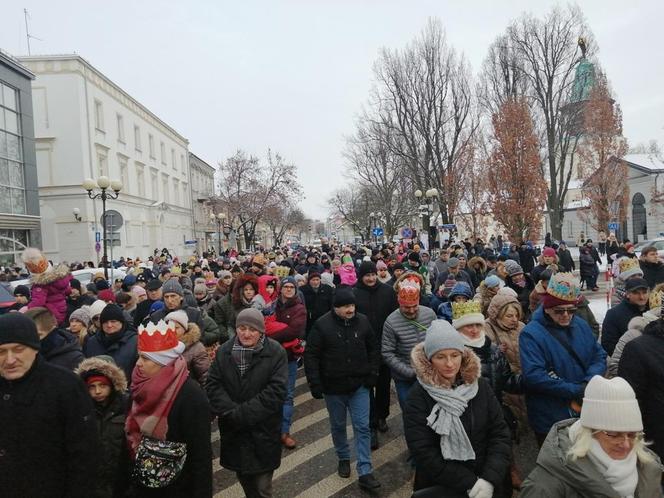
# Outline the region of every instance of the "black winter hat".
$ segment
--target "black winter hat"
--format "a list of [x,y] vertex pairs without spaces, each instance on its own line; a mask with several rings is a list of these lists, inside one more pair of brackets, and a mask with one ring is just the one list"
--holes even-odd
[[336,307],[340,307],[351,304],[356,304],[355,296],[351,288],[342,287],[337,290],[334,297],[333,306]]
[[146,289],[150,291],[154,291],[160,289],[162,286],[162,282],[158,279],[153,279],[147,282]]
[[418,252],[412,251],[413,252],[409,253],[407,259],[410,261],[416,261],[414,262],[420,263],[421,259],[420,260],[420,255]]
[[368,274],[377,274],[377,269],[376,264],[372,261],[363,261],[360,265],[358,273],[358,279],[362,279],[362,277]]
[[95,285],[98,291],[109,289],[110,287],[109,283],[105,280],[98,280],[96,283],[95,281]]
[[70,287],[77,289],[80,293],[82,291],[81,284],[81,282],[77,279],[73,278],[75,279],[70,280]]
[[28,317],[20,313],[7,313],[0,316],[0,344],[16,343],[21,344],[36,350],[40,350],[41,344],[35,323]]
[[115,304],[108,304],[102,311],[100,315],[100,324],[112,320],[116,320],[122,322],[124,325],[126,322],[123,312],[121,308]]
[[20,295],[25,297],[29,300],[31,295],[29,287],[25,285],[18,285],[14,290],[14,296],[16,296]]

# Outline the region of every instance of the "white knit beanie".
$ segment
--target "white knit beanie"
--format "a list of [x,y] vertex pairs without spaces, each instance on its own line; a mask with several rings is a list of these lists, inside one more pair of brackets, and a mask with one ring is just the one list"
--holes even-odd
[[170,365],[174,361],[183,353],[186,347],[185,344],[179,341],[177,347],[166,350],[155,352],[142,352],[142,354],[159,365],[166,366]]
[[632,388],[626,380],[620,377],[608,379],[595,375],[586,386],[580,419],[581,425],[589,429],[623,432],[636,432],[644,430],[639,406]]

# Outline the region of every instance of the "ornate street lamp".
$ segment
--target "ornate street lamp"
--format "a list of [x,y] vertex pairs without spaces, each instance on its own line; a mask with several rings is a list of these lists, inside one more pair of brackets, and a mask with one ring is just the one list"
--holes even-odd
[[424,193],[419,189],[414,192],[415,197],[422,203],[423,200],[424,204],[420,204],[419,209],[422,219],[423,231],[429,236],[430,217],[431,211],[429,206],[436,200],[439,194],[437,188],[430,188]]
[[[103,250],[104,274],[107,281],[108,279],[107,235],[106,210],[106,203],[107,199],[117,199],[123,187],[122,182],[115,180],[111,181],[107,176],[100,176],[96,181],[91,178],[84,179],[82,186],[87,192],[89,198],[94,200],[98,198],[102,199]],[[99,191],[95,191],[98,187]]]
[[221,256],[222,250],[221,237],[221,233],[223,222],[225,218],[225,214],[221,213],[215,214],[213,211],[210,215],[210,220],[217,222],[218,232],[218,252],[217,257]]

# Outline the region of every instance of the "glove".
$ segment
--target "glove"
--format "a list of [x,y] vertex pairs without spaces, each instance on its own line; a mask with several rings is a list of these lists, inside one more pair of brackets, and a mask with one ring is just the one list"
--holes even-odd
[[468,491],[469,498],[493,498],[493,493],[494,487],[491,483],[479,477],[472,489]]
[[317,387],[310,387],[310,391],[314,399],[323,399],[323,393],[321,389]]

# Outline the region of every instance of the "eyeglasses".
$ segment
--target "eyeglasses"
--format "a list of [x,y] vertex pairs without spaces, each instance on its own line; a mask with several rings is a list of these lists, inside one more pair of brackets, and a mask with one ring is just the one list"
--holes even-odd
[[643,439],[644,433],[642,432],[612,432],[602,430],[598,431],[594,431],[593,434],[603,433],[612,443],[621,443],[626,440],[632,444],[635,440],[639,440]]
[[565,314],[569,315],[573,315],[577,310],[576,306],[571,308],[553,308],[552,310],[554,314],[559,316]]

